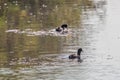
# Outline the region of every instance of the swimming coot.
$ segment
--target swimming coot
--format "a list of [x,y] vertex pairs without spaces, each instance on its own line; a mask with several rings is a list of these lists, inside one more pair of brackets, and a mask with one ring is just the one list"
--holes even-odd
[[56,32],[58,32],[67,33],[68,31],[68,25],[66,24],[62,24],[61,26],[56,28]]
[[77,52],[77,56],[76,54],[73,54],[69,55],[69,59],[76,59],[77,58],[79,63],[80,62],[82,61],[81,58],[81,52],[83,51],[82,48],[79,48]]

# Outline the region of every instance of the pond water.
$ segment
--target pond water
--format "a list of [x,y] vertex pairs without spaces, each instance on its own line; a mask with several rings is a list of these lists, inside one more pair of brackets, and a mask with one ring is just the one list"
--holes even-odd
[[[120,11],[119,7],[119,1],[117,0],[108,0],[110,1],[102,0],[95,0],[94,3],[96,6],[95,8],[83,7],[80,10],[80,6],[76,3],[75,2],[73,7],[75,8],[69,8],[71,9],[75,9],[75,13],[72,17],[76,18],[77,19],[74,24],[68,23],[70,29],[68,34],[57,34],[53,31],[52,35],[47,32],[55,28],[54,26],[49,29],[47,28],[49,27],[44,27],[44,30],[38,29],[34,29],[30,27],[25,29],[9,29],[13,31],[9,32],[8,30],[1,30],[0,39],[1,43],[0,44],[0,80],[109,80],[120,79],[120,63],[119,65],[120,57],[119,51],[120,43],[119,20],[119,15]],[[70,60],[68,59],[68,55],[75,53],[77,53],[77,49],[81,47],[83,50],[81,57],[83,61],[82,63],[77,62],[77,60]],[[68,4],[72,4],[74,3],[66,3]],[[42,35],[41,31],[43,31]],[[70,15],[69,12],[68,15]],[[80,15],[79,17],[77,16]]]

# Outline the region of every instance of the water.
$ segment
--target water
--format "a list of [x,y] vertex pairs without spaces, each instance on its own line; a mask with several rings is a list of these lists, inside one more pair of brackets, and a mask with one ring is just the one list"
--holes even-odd
[[[119,62],[120,60],[119,47],[120,42],[119,27],[120,23],[119,22],[119,1],[117,0],[111,0],[107,1],[99,0],[95,0],[94,3],[98,6],[94,9],[88,9],[87,7],[83,9],[80,17],[80,21],[76,21],[77,23],[79,22],[79,24],[70,26],[70,34],[68,35],[63,36],[55,35],[32,35],[32,36],[26,33],[11,33],[4,31],[4,34],[7,34],[7,45],[5,45],[6,41],[5,43],[6,38],[0,39],[3,43],[1,43],[1,46],[3,46],[0,50],[0,60],[1,58],[0,65],[0,80],[112,80],[116,79],[119,80],[120,78],[120,70],[119,72],[120,66]],[[78,60],[70,60],[67,58],[69,54],[76,53],[79,47],[82,47],[84,51],[83,52],[81,56],[84,62],[80,63],[76,61]],[[32,30],[34,31],[30,31],[30,33],[36,32],[41,30]]]

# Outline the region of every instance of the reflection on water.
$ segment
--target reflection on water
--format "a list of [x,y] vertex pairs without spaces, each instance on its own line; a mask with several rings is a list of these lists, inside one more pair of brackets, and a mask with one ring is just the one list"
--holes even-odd
[[[113,77],[109,78],[108,74],[110,73],[107,72],[112,72],[111,67],[107,67],[112,64],[110,64],[112,57],[111,55],[104,56],[99,53],[97,53],[97,46],[98,40],[102,30],[103,30],[105,21],[106,13],[106,1],[102,0],[101,1],[97,0],[93,1],[81,0],[72,1],[64,0],[59,1],[53,0],[53,3],[49,1],[48,0],[48,4],[45,0],[40,0],[42,1],[41,3],[37,0],[29,2],[34,4],[30,4],[25,1],[23,5],[22,5],[18,6],[21,3],[17,1],[13,1],[13,6],[9,4],[7,20],[5,27],[3,29],[5,30],[0,30],[0,41],[3,43],[0,43],[0,80],[65,80],[81,80],[79,79],[86,80],[95,80],[99,79],[104,80],[107,78],[112,79]],[[37,33],[37,31],[46,31],[45,34],[50,30],[56,28],[54,27],[59,26],[63,23],[68,23],[70,31],[69,30],[70,34],[65,36],[61,36],[55,35],[57,36],[49,35],[37,35],[28,36],[29,34],[29,30],[27,29],[30,29],[30,34],[34,32],[35,33]],[[68,60],[68,55],[72,53],[76,53],[79,47],[82,47],[84,51],[82,54],[83,63],[78,63],[77,60]],[[117,75],[117,71],[113,69],[113,70],[115,74],[111,74],[109,75],[114,77],[116,73]],[[18,13],[19,12],[20,12],[19,16],[14,14]],[[13,30],[12,32],[8,32],[8,30]],[[114,67],[112,68],[119,69],[118,67]],[[20,8],[20,6],[22,6],[23,11]],[[34,6],[30,8],[30,5]],[[20,34],[18,30],[22,32]],[[26,3],[28,5],[24,5]],[[15,7],[16,4],[17,7]],[[43,4],[41,5],[38,4]]]

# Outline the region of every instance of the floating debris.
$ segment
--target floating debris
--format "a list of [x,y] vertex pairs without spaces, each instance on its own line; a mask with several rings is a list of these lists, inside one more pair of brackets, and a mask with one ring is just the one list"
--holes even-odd
[[17,29],[11,29],[4,32],[9,32],[18,33],[20,31]]
[[35,31],[32,29],[18,30],[20,29],[9,29],[11,30],[7,30],[4,32],[11,33],[24,34],[26,34],[28,36],[48,36],[46,35],[53,36],[67,36],[71,34],[71,30],[69,28],[67,32],[61,31],[63,32],[58,32],[54,29],[52,29],[48,31],[43,30],[39,31]]

